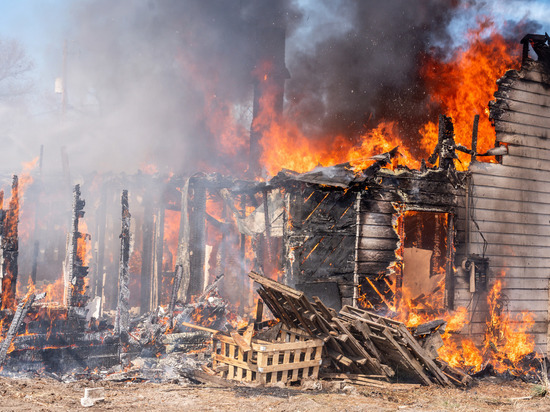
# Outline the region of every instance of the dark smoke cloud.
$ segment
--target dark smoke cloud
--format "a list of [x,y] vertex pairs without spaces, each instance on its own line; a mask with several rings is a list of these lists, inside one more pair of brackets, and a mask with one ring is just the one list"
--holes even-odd
[[[383,2],[341,0],[338,5],[338,12],[346,16],[347,26],[344,31],[340,26],[326,26],[321,29],[332,31],[321,41],[316,41],[317,31],[312,31],[309,36],[300,42],[314,45],[286,58],[292,77],[287,84],[286,94],[294,116],[309,133],[321,135],[330,134],[356,137],[369,126],[373,127],[381,118],[400,119],[402,126],[425,121],[427,97],[418,74],[419,60],[423,53],[430,49],[435,43],[447,45],[451,41],[447,28],[458,6],[457,1],[428,1],[416,2],[392,0]],[[304,13],[300,25],[308,25],[308,15]],[[331,1],[322,1],[328,10]]]
[[[451,50],[455,40],[449,32],[450,24],[462,16],[473,17],[484,10],[485,2],[449,0],[410,1],[406,0],[231,0],[87,0],[68,3],[70,18],[64,36],[67,41],[67,109],[60,122],[59,95],[42,96],[41,100],[56,116],[40,116],[29,120],[25,111],[13,116],[8,108],[0,107],[0,118],[6,110],[10,148],[19,155],[6,160],[27,161],[39,152],[39,144],[45,144],[46,164],[58,164],[60,146],[66,146],[72,171],[85,173],[92,170],[133,172],[146,163],[179,173],[203,169],[206,164],[223,172],[239,172],[247,160],[247,141],[252,109],[253,72],[264,47],[258,35],[265,28],[287,26],[286,61],[291,77],[286,83],[285,114],[313,139],[322,135],[344,135],[353,140],[382,119],[398,119],[405,138],[415,139],[418,126],[437,117],[438,108],[431,105],[418,73],[425,52],[438,47],[442,55]],[[228,148],[219,146],[219,136],[224,128],[216,116],[229,116],[229,110],[235,110],[241,121],[238,129],[231,132],[240,138]],[[61,53],[49,52],[51,66],[61,75]],[[521,29],[509,33],[541,30],[526,19]]]

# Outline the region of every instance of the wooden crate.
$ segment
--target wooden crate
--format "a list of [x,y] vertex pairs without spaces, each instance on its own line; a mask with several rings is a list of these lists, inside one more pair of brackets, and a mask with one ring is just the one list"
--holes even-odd
[[252,339],[250,351],[243,351],[237,344],[232,337],[223,335],[215,335],[213,341],[213,369],[228,369],[223,371],[223,377],[231,380],[258,382],[264,384],[268,383],[296,381],[307,377],[314,378],[318,377],[323,345],[323,341],[305,334],[301,331],[281,329],[275,342]]

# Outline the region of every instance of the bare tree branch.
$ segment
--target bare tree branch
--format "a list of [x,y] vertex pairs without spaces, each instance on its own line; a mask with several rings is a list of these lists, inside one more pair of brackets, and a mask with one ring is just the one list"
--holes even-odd
[[14,39],[0,39],[0,99],[2,100],[27,94],[31,90],[32,86],[31,80],[28,77],[29,72],[33,69],[34,65],[27,55],[23,47],[20,42]]

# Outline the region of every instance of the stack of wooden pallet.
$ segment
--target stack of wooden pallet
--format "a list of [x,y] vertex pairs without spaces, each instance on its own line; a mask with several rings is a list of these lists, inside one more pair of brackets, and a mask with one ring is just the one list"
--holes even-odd
[[298,328],[325,342],[325,353],[332,365],[338,372],[367,375],[372,378],[400,380],[412,380],[428,385],[434,384],[463,386],[472,382],[470,377],[440,360],[418,342],[403,323],[356,308],[346,306],[338,313],[324,305],[318,298],[314,297],[312,302],[301,292],[253,272],[248,276],[262,286],[258,289],[259,295],[270,310],[287,328]]

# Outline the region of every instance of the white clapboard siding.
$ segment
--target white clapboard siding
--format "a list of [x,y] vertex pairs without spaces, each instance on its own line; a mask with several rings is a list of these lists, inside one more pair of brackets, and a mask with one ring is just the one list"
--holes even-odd
[[[548,86],[535,82],[516,80],[517,81],[507,82],[508,84],[504,86],[503,91],[507,96],[511,96],[515,100],[527,101],[529,102],[534,100],[528,96],[523,96],[520,94],[514,94],[513,91],[521,91],[533,94],[539,95],[539,99],[543,96],[548,96]],[[503,93],[499,89],[499,93]]]
[[[508,144],[508,154],[502,156],[502,164],[476,163],[469,166],[472,174],[471,207],[471,220],[465,214],[459,215],[459,222],[469,222],[469,231],[460,231],[458,235],[469,242],[471,253],[485,254],[490,263],[490,288],[497,276],[504,275],[502,292],[506,297],[506,307],[512,317],[523,311],[531,312],[536,322],[531,329],[537,345],[547,354],[548,330],[550,261],[550,75],[543,73],[536,63],[519,72],[510,71],[500,84],[496,102],[492,107],[497,142]],[[482,293],[470,293],[467,282],[463,282],[460,287],[455,288],[455,305],[469,307],[472,322],[468,330],[474,335],[482,335],[486,327],[487,303]],[[469,232],[469,239],[464,238]]]
[[[546,193],[543,186],[540,185],[540,181],[534,180],[528,180],[517,176],[493,176],[479,173],[475,175],[475,188],[500,188],[512,190],[517,189],[539,193]],[[478,193],[480,193],[482,189],[477,189]]]
[[507,126],[512,127],[518,128],[529,127],[535,127],[544,129],[548,132],[550,132],[550,117],[543,117],[536,114],[530,114],[522,113],[511,110],[504,112],[498,119],[501,122],[505,122]]
[[[499,233],[483,232],[483,235],[486,241],[491,244],[501,246],[524,246],[538,248],[542,250],[550,247],[550,236],[546,235],[540,235],[525,233],[521,234],[515,233],[512,234],[508,233]],[[470,235],[470,242],[483,243],[483,238],[479,232],[475,232]],[[478,220],[478,224],[483,224],[484,222]],[[547,232],[548,234],[548,228],[546,228]],[[527,231],[530,228],[526,228]],[[550,252],[550,250],[546,252]]]
[[550,142],[540,138],[540,137],[529,135],[525,129],[520,128],[520,130],[514,133],[502,132],[502,131],[497,134],[496,140],[503,143],[536,149],[550,150]]
[[[502,165],[500,164],[475,162],[470,168],[473,174],[474,184],[478,184],[476,179],[484,179],[479,176],[494,176],[517,179],[522,179],[527,181],[550,182],[550,174],[546,171],[542,171]],[[506,185],[501,187],[507,187]]]
[[[540,302],[546,303],[548,299],[548,288],[543,289],[503,289],[502,293],[506,295],[512,305],[512,301],[519,306],[514,306],[514,310],[539,310]],[[463,289],[455,291],[455,299],[459,299],[461,301],[465,301],[471,299],[472,295],[470,292]]]
[[522,134],[538,137],[545,140],[549,139],[550,135],[550,130],[544,126],[538,125],[533,125],[522,123],[516,123],[517,118],[511,118],[505,115],[502,120],[495,120],[494,122],[496,133],[500,132]]
[[550,117],[550,96],[538,94],[517,90],[509,90],[507,94],[506,104],[504,108],[511,111],[545,117]]
[[[477,181],[473,193],[474,198],[479,199],[487,199],[510,200],[522,202],[542,203],[543,204],[550,203],[550,182],[546,185],[537,182],[538,186],[537,189],[539,189],[547,187],[548,192],[546,191],[539,191],[529,190],[529,188],[510,188],[507,184],[506,187],[501,187],[477,185]],[[550,163],[550,161],[546,161],[547,167]],[[508,182],[504,181],[502,183],[506,184]],[[535,185],[533,185],[533,189],[535,189]]]
[[508,156],[504,157],[511,157],[511,156],[523,158],[523,162],[529,162],[529,159],[542,160],[550,160],[550,150],[541,148],[522,146],[518,146],[511,144],[508,147]]
[[535,159],[527,159],[520,157],[512,156],[508,155],[503,157],[502,164],[506,166],[517,167],[521,167],[529,169],[539,170],[550,171],[550,165],[548,160],[542,159],[537,160]]
[[[478,221],[482,221],[488,223],[492,222],[496,224],[494,228],[488,228],[490,232],[515,233],[525,233],[525,229],[519,227],[524,225],[529,226],[543,226],[550,230],[550,220],[547,215],[541,214],[529,214],[516,212],[504,211],[487,210],[477,207],[475,210],[475,219]],[[457,219],[457,227],[463,227],[465,217]]]

